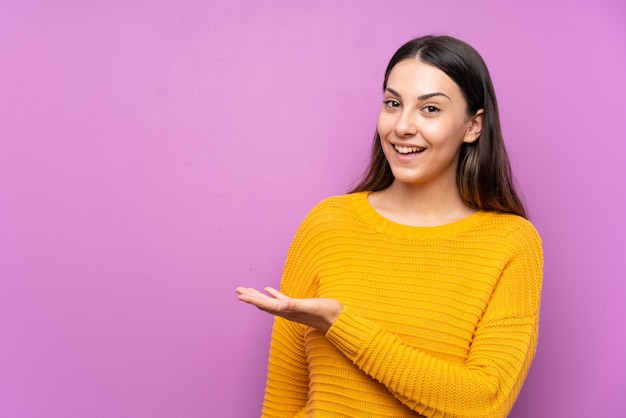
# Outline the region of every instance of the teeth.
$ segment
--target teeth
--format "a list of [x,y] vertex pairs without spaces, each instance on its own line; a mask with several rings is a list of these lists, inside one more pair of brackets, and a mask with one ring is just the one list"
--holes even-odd
[[397,151],[402,154],[415,153],[419,153],[425,150],[425,148],[419,147],[411,147],[395,145],[394,146],[396,150]]

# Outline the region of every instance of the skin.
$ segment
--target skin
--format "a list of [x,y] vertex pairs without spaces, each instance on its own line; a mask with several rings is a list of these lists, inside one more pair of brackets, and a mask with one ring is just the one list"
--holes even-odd
[[[391,186],[384,190],[369,194],[368,199],[373,208],[383,216],[397,223],[413,226],[435,226],[457,221],[475,212],[464,205],[456,184],[456,170],[461,144],[477,141],[482,127],[482,109],[472,116],[467,114],[467,104],[458,85],[444,73],[435,67],[414,58],[401,61],[390,71],[377,126],[383,151],[390,165],[395,178]],[[271,314],[315,328],[326,333],[343,310],[343,306],[334,299],[320,298],[298,299],[289,297],[270,287],[265,287],[265,293],[253,288],[237,287],[238,299]],[[422,152],[402,155],[395,147],[419,147]]]

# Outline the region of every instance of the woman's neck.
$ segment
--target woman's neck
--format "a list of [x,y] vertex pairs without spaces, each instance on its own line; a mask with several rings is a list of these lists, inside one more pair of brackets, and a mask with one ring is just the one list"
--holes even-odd
[[370,205],[385,218],[397,223],[412,226],[436,226],[443,225],[457,221],[477,212],[465,205],[456,186],[445,188],[402,183],[396,181],[386,189],[371,193],[368,198]]

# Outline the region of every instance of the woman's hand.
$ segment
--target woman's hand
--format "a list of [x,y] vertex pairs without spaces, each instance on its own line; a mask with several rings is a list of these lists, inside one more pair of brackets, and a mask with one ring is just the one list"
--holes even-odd
[[333,299],[323,298],[317,298],[299,299],[291,298],[270,287],[264,289],[267,294],[261,292],[253,288],[239,287],[235,290],[239,295],[239,300],[253,305],[262,310],[274,315],[315,328],[321,331],[325,334],[344,308],[339,302]]

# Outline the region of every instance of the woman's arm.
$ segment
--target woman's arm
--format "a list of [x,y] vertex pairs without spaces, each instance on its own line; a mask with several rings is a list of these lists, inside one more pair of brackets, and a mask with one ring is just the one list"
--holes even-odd
[[268,370],[262,416],[269,418],[294,417],[306,404],[308,397],[308,372],[303,345],[303,338],[304,326],[281,318],[277,317],[274,323],[268,363]]

